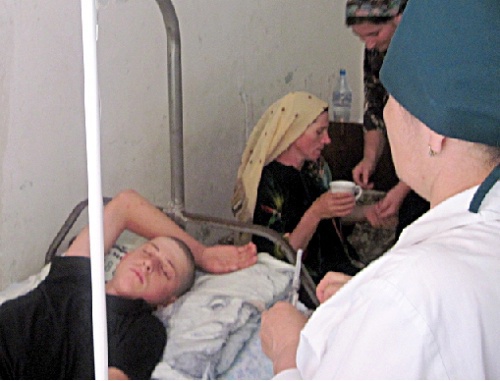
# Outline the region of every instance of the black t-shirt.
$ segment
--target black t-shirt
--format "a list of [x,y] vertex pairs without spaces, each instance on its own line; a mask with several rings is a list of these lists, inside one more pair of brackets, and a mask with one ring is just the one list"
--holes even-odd
[[[55,257],[52,263],[49,275],[37,288],[25,295],[0,305],[0,379],[93,379],[94,375],[90,273],[90,262],[88,258],[80,257]],[[118,368],[133,379],[148,379],[161,357],[166,341],[166,332],[162,323],[151,314],[152,310],[143,300],[133,300],[107,295],[108,365]]]

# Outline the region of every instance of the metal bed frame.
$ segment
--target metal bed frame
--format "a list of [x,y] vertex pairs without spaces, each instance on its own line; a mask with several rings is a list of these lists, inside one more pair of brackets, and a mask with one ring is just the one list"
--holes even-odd
[[[285,254],[287,261],[294,264],[296,260],[296,252],[282,236],[273,230],[262,226],[187,212],[185,208],[184,185],[183,125],[182,90],[181,61],[181,48],[179,24],[176,12],[170,0],[156,0],[164,21],[167,40],[167,56],[168,98],[171,168],[171,191],[172,203],[168,208],[157,207],[184,228],[188,222],[207,227],[223,228],[234,232],[255,234],[268,239],[280,247]],[[50,262],[76,221],[88,204],[88,200],[83,200],[75,207],[50,245],[45,257],[45,263]],[[320,305],[315,293],[315,284],[305,267],[302,264],[301,283],[307,296],[314,305]],[[106,203],[111,199],[106,197],[102,200]]]

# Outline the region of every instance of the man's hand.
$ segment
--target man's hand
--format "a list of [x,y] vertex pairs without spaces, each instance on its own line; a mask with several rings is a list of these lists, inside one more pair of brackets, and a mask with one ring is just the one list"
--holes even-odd
[[251,242],[243,246],[225,245],[219,245],[207,247],[204,250],[201,256],[197,261],[197,265],[204,271],[217,274],[227,273],[249,267],[257,262],[257,252],[255,244]]
[[316,289],[316,295],[320,303],[323,303],[332,296],[353,277],[339,272],[328,272],[319,283]]
[[287,369],[296,368],[296,354],[300,336],[300,332],[307,322],[307,317],[300,312],[288,302],[278,302],[268,310],[263,312],[262,315],[260,335],[262,348],[267,357],[272,361],[275,374]]

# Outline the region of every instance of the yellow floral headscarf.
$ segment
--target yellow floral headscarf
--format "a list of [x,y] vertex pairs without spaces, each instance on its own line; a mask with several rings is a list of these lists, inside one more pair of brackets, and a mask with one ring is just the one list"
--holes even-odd
[[295,140],[301,136],[309,125],[324,111],[328,108],[328,103],[306,92],[291,92],[276,102],[268,108],[252,131],[242,156],[242,160],[238,172],[237,179],[231,204],[233,213],[240,221],[247,222],[252,220],[257,196],[257,192],[263,167],[273,161],[291,145]]

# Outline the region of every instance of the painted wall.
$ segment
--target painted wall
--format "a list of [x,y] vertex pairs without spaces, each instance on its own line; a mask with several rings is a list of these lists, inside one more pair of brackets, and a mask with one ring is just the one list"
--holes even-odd
[[[360,120],[362,110],[362,45],[343,24],[344,0],[173,0],[181,28],[184,129],[186,210],[222,217],[231,217],[229,204],[239,160],[249,133],[267,106],[291,90],[307,90],[329,101],[339,68],[346,67],[354,94],[353,119]],[[74,206],[87,197],[80,6],[79,0],[0,0],[0,230],[0,289],[39,270],[49,244]],[[155,203],[165,205],[170,201],[170,158],[168,124],[165,32],[160,12],[154,0],[99,0],[98,20],[99,24],[98,59],[101,106],[101,137],[103,194],[111,196],[122,188],[135,188]]]

